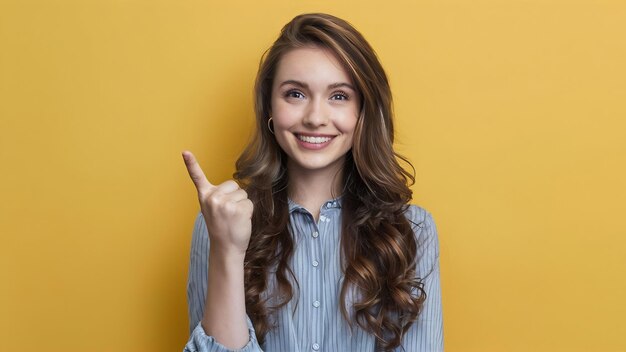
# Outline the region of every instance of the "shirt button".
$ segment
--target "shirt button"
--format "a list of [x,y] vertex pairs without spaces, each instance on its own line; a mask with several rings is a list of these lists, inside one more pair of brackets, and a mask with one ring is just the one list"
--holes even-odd
[[317,260],[314,260],[312,263],[313,266],[316,267],[320,264],[319,263]]
[[319,235],[320,234],[316,231],[315,230],[312,234],[313,239],[314,238],[317,238]]
[[318,308],[320,307],[320,302],[317,300],[313,302],[313,307]]
[[314,343],[312,344],[312,348],[314,351],[318,351],[320,349],[320,345],[318,343]]

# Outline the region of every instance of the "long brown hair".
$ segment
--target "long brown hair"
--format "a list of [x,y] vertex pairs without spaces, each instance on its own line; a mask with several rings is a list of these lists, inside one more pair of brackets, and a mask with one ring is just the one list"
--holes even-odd
[[[295,248],[288,227],[289,218],[287,186],[289,178],[286,166],[287,157],[267,127],[268,120],[271,113],[271,91],[276,70],[282,56],[291,49],[314,45],[326,49],[334,53],[351,77],[361,97],[360,113],[355,130],[352,150],[345,157],[343,177],[341,249],[344,276],[340,296],[343,316],[352,327],[355,323],[361,328],[374,335],[380,348],[387,350],[400,346],[403,335],[417,318],[425,299],[423,284],[415,272],[417,244],[411,225],[404,215],[412,195],[409,185],[414,182],[414,176],[400,165],[398,158],[411,167],[408,161],[393,150],[394,132],[392,114],[392,97],[387,77],[374,51],[361,34],[344,20],[325,14],[305,14],[296,17],[283,28],[279,37],[261,61],[255,85],[256,130],[252,140],[237,161],[234,176],[242,185],[255,205],[252,222],[253,230],[245,260],[246,308],[255,328],[258,340],[262,343],[266,334],[272,327],[269,316],[293,298],[294,290],[290,282],[298,283],[288,264]],[[267,292],[270,268],[275,268],[277,292]],[[359,293],[350,307],[346,307],[348,294],[355,289]]]

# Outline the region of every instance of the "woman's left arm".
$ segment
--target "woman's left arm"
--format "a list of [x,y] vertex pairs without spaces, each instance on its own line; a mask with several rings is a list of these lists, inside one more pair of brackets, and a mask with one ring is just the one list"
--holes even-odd
[[402,344],[405,351],[417,351],[434,352],[443,351],[443,327],[439,259],[439,245],[437,229],[431,214],[422,208],[412,205],[407,212],[407,218],[412,222],[418,245],[416,272],[418,277],[423,280],[426,299],[417,320],[406,333]]

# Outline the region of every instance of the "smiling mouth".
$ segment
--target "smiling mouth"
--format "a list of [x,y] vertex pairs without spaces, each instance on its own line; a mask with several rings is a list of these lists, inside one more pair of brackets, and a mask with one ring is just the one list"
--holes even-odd
[[307,136],[296,134],[296,137],[300,140],[307,143],[316,144],[320,144],[325,143],[329,141],[335,137],[331,137],[323,136],[325,137],[317,136]]

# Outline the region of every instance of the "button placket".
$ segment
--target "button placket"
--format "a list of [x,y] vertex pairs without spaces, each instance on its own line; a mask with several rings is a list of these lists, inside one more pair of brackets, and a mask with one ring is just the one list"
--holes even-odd
[[311,343],[311,349],[314,351],[320,351],[324,325],[324,311],[320,308],[322,303],[321,300],[324,286],[323,279],[322,270],[320,270],[320,265],[323,259],[323,245],[322,236],[329,220],[325,214],[325,209],[321,209],[319,220],[315,230],[311,235],[312,247],[312,256],[311,261],[313,282],[316,283],[315,287],[311,292],[310,300],[312,317],[314,317],[315,324],[312,328]]

